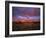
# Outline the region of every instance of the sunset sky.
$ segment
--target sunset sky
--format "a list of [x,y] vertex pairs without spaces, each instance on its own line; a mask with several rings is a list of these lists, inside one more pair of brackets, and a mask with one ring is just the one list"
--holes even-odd
[[40,17],[40,8],[36,8],[28,7],[12,7],[12,15],[13,21],[19,20],[17,21],[22,20],[20,21],[25,20],[23,21],[28,20],[30,21],[31,20],[35,21],[33,20],[38,21],[39,21]]

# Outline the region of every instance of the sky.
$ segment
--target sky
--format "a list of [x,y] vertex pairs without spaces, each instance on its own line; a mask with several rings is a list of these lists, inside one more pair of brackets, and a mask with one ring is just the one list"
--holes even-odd
[[34,20],[39,20],[40,18],[40,8],[36,8],[30,7],[12,7],[12,16],[14,21],[17,20],[27,20],[25,19],[29,20],[33,19]]

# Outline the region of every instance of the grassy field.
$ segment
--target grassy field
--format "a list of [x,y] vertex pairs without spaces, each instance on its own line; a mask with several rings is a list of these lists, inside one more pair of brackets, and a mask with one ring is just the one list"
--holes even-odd
[[40,30],[40,22],[12,22],[12,31],[20,31],[31,30]]

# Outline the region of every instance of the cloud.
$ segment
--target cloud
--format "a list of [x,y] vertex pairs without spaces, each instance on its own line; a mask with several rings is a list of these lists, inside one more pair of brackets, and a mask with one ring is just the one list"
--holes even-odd
[[13,20],[16,21],[30,21],[28,22],[33,21],[40,21],[40,16],[31,16],[33,17],[27,16],[17,16],[17,18],[14,17]]

